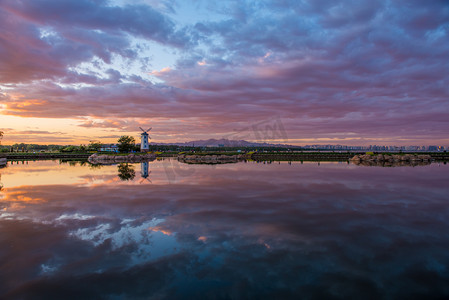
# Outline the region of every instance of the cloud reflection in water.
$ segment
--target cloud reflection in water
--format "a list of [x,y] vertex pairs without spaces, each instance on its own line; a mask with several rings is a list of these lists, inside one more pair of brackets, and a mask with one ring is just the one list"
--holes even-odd
[[[36,295],[46,298],[64,294],[76,298],[144,297],[175,298],[298,298],[360,298],[448,296],[449,232],[446,182],[449,178],[447,166],[434,165],[411,168],[369,168],[337,163],[269,164],[244,163],[215,166],[188,166],[194,170],[171,181],[166,177],[164,161],[156,161],[149,164],[151,184],[140,184],[140,175],[130,181],[117,181],[117,166],[106,166],[93,170],[85,166],[58,165],[58,185],[47,176],[47,184],[22,185],[7,178],[24,171],[16,166],[2,170],[5,186],[0,204],[0,239],[3,246],[0,251],[0,293],[8,298]],[[32,165],[39,176],[53,171],[51,163],[37,162]],[[140,164],[133,166],[138,173]]]

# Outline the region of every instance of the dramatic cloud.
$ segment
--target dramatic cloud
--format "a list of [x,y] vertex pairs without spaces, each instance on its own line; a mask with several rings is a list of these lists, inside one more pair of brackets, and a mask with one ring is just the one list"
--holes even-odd
[[[323,139],[346,143],[391,143],[400,140],[407,144],[420,143],[448,143],[449,83],[449,42],[449,9],[445,1],[422,2],[418,1],[337,1],[257,1],[229,1],[218,4],[197,3],[195,15],[180,2],[169,6],[123,5],[110,1],[40,1],[3,1],[0,5],[0,95],[4,114],[28,117],[98,119],[81,125],[104,127],[111,120],[141,119],[136,123],[168,120],[187,121],[195,118],[195,123],[190,129],[191,137],[199,134],[213,136],[222,135],[274,116],[279,116],[285,124],[289,139],[296,143],[306,140]],[[160,135],[171,134],[169,126],[158,127]]]

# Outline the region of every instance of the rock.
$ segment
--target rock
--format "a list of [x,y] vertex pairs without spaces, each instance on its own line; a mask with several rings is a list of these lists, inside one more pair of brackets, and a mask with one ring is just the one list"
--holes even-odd
[[430,155],[418,155],[418,159],[424,161],[428,161],[432,159]]
[[154,154],[134,155],[136,154],[122,155],[102,155],[94,154],[90,156],[89,155],[88,161],[93,164],[110,164],[115,162],[124,163],[122,162],[134,163],[138,162],[154,160],[157,156]]
[[387,161],[392,162],[393,161],[393,157],[390,155],[384,155],[384,160]]
[[350,160],[355,164],[359,165],[372,166],[382,166],[386,167],[391,166],[410,166],[425,165],[429,164],[432,159],[430,155],[416,155],[412,154],[396,155],[380,155],[374,156],[363,154],[353,156]]
[[234,163],[240,161],[238,160],[243,160],[246,158],[244,155],[238,154],[240,155],[178,155],[178,161],[184,162],[187,163],[200,163],[213,164],[230,163]]
[[415,161],[419,161],[422,159],[418,159],[420,158],[416,155],[412,155],[410,158],[410,161],[417,162]]

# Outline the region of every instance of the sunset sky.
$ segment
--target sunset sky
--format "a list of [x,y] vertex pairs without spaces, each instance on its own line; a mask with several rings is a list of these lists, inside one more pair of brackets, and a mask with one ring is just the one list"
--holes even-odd
[[298,145],[312,144],[377,145],[449,145],[449,2],[445,0],[379,0],[328,1],[324,0],[192,1],[168,0],[0,0],[0,130],[4,131],[3,143],[74,144],[87,143],[91,140],[114,143],[119,136],[127,134],[139,137],[139,126],[152,128],[152,142],[182,142],[201,139],[229,137],[254,125],[275,121],[285,129],[284,139],[275,136],[269,142],[285,142]]

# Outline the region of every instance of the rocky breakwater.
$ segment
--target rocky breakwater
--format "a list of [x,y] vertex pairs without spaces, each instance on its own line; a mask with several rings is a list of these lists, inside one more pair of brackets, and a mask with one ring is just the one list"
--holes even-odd
[[186,163],[197,164],[215,164],[234,163],[249,158],[242,154],[237,154],[239,155],[178,155],[178,161]]
[[3,166],[7,164],[7,158],[1,157],[0,158],[0,166]]
[[355,164],[359,165],[372,166],[382,166],[386,167],[391,166],[412,166],[427,165],[431,163],[432,159],[430,155],[418,155],[414,154],[392,155],[383,154],[373,155],[356,155],[350,160]]
[[123,155],[104,155],[92,154],[88,159],[89,162],[93,164],[103,164],[126,163],[136,163],[150,161],[154,160],[157,156],[154,154],[147,154],[137,155],[133,154]]

